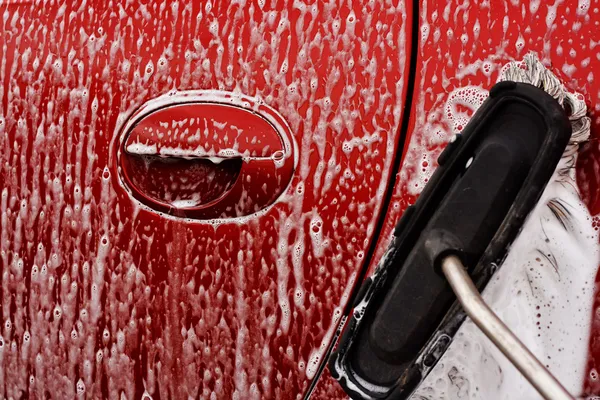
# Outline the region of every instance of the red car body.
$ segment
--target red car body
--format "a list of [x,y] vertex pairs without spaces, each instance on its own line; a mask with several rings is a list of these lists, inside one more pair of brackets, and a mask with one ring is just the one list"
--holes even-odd
[[[580,158],[577,177],[585,200],[593,214],[600,212],[599,176],[600,88],[596,47],[600,41],[598,2],[557,0],[555,4],[478,1],[426,2],[384,1],[180,1],[124,0],[73,2],[46,0],[1,2],[0,95],[0,182],[1,196],[0,285],[0,393],[6,398],[142,398],[301,398],[312,390],[313,399],[345,396],[322,366],[356,287],[383,254],[396,221],[417,196],[414,175],[432,168],[444,142],[443,106],[448,92],[467,85],[491,88],[502,65],[533,51],[559,74],[568,88],[583,93],[590,107],[593,137]],[[212,99],[204,100],[209,109],[188,108],[183,114],[201,115],[211,138],[177,142],[204,146],[203,161],[194,160],[194,153],[160,155],[176,159],[170,164],[144,164],[125,148],[143,121],[151,127],[174,121],[172,109],[158,121],[139,120],[127,127],[141,109],[166,96],[163,108],[181,103],[167,100],[192,91],[200,95],[216,90],[243,102],[244,118]],[[271,117],[281,120],[279,133],[261,128],[270,147],[253,146],[252,135],[243,138],[243,155],[218,153],[229,148],[214,126],[245,123],[245,132]],[[270,159],[252,169],[244,165],[249,156],[287,159],[284,170],[272,167]],[[186,199],[190,191],[196,193],[194,211],[178,211],[171,201]],[[224,209],[203,206],[219,204],[239,182],[246,183]],[[593,326],[589,367],[596,367],[598,324]],[[169,186],[175,177],[202,182],[198,187]],[[160,136],[143,138],[143,143],[168,147]],[[600,386],[590,380],[582,391],[600,394]],[[424,127],[439,123],[439,133]]]

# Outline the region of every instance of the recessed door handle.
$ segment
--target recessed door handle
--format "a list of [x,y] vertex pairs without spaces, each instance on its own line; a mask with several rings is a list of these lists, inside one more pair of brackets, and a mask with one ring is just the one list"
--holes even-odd
[[124,127],[118,155],[120,175],[125,186],[136,200],[155,210],[187,218],[205,219],[238,217],[254,213],[272,204],[286,189],[292,177],[296,162],[292,135],[284,119],[273,109],[251,98],[220,91],[195,91],[172,96],[164,96],[147,103],[131,117]]

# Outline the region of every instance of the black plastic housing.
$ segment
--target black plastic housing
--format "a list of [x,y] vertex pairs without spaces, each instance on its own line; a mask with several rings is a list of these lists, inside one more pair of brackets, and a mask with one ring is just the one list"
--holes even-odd
[[488,98],[478,110],[460,135],[446,147],[438,159],[439,166],[414,205],[407,209],[398,223],[386,257],[380,264],[374,275],[365,281],[355,302],[355,307],[340,341],[330,360],[330,371],[353,398],[406,398],[442,355],[465,316],[455,302],[455,296],[439,269],[440,258],[449,253],[458,254],[481,291],[503,259],[509,247],[541,195],[570,139],[571,127],[566,113],[556,100],[539,88],[524,83],[500,82],[493,87]]

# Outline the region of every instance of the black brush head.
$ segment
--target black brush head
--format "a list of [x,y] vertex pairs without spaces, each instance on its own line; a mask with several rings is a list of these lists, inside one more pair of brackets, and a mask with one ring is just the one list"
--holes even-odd
[[508,248],[519,232],[526,218],[537,202],[554,171],[570,139],[571,126],[565,112],[555,99],[539,88],[524,83],[502,82],[492,87],[489,97],[473,116],[461,135],[448,145],[438,159],[439,166],[414,205],[406,210],[397,226],[385,260],[381,262],[375,274],[366,280],[355,302],[353,313],[330,361],[330,371],[353,398],[406,398],[442,355],[465,316],[460,308],[456,306],[454,294],[438,268],[442,257],[450,253],[458,254],[481,291],[506,255]]

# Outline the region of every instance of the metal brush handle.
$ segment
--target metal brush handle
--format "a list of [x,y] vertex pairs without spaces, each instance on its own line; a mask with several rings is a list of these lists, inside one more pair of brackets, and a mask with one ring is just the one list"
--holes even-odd
[[451,287],[466,313],[471,319],[537,390],[546,400],[575,400],[561,384],[540,362],[487,305],[472,281],[460,259],[453,254],[442,259],[442,270]]

